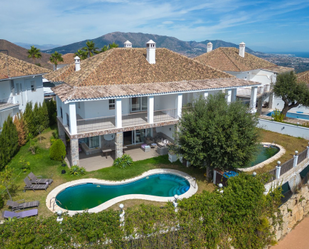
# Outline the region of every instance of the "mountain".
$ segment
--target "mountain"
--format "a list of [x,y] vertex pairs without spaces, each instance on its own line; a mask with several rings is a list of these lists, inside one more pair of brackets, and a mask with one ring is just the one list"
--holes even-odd
[[41,45],[37,44],[32,44],[19,42],[15,42],[15,44],[19,46],[24,48],[29,49],[32,47],[30,46],[34,46],[39,49],[44,50],[50,49],[61,46],[59,44],[55,45],[57,44],[45,44]]
[[[30,63],[33,63],[33,60],[30,58],[28,58],[28,54],[27,52],[28,50],[12,43],[6,40],[0,39],[0,50],[6,50],[8,51],[8,55],[24,61],[26,61]],[[36,59],[35,62],[36,63],[40,63],[42,67],[49,68],[47,69],[51,69],[53,68],[52,64],[50,64],[48,63],[50,56],[50,54],[45,53],[41,52],[42,56],[40,59]],[[5,53],[7,52],[2,52]]]
[[[207,51],[207,43],[210,41],[213,43],[213,49],[220,47],[238,47],[239,45],[219,40],[208,40],[202,42],[188,41],[182,41],[174,37],[157,35],[152,34],[138,33],[134,33],[112,32],[94,39],[89,39],[89,41],[93,41],[95,43],[96,47],[101,48],[105,45],[111,44],[113,42],[117,43],[121,47],[123,47],[126,40],[129,40],[132,44],[133,47],[145,47],[146,44],[150,39],[156,42],[156,47],[163,47],[179,53],[190,57],[194,57],[204,53]],[[79,49],[86,46],[86,40],[82,41],[63,46],[58,47],[52,49],[44,50],[44,52],[49,53],[53,53],[56,51],[63,54],[68,53],[75,53]],[[250,48],[246,47],[246,52],[252,53],[253,52]]]

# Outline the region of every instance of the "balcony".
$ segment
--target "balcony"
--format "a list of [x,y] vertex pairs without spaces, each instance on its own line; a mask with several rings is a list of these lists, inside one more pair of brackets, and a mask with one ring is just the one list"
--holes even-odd
[[15,107],[17,107],[20,105],[18,104],[14,104],[13,101],[13,97],[11,97],[4,99],[0,99],[0,111],[3,110]]
[[[259,96],[263,94],[271,92],[273,88],[273,87],[272,83],[271,85],[267,84],[268,85],[263,85],[258,87],[257,90],[257,95]],[[250,98],[251,94],[251,88],[240,88],[238,89],[237,90],[237,96],[246,97]]]
[[[96,131],[111,130],[116,129],[115,122],[115,115],[112,116],[100,117],[99,118],[83,119],[79,116],[77,118],[77,133],[82,133]],[[122,115],[122,128],[126,128],[143,125],[147,125],[148,124],[147,112],[140,112],[136,113],[132,113],[128,115]],[[154,124],[165,122],[174,121],[178,120],[177,111],[176,109],[168,109],[166,110],[162,110],[154,111]]]

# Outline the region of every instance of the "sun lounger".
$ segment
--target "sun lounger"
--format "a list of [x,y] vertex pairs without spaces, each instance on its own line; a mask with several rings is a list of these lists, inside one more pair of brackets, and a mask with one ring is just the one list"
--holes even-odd
[[32,191],[39,190],[46,190],[49,185],[47,184],[35,184],[31,183],[29,179],[28,178],[27,176],[24,180],[24,181],[26,185],[24,188],[26,190],[34,190]]
[[16,213],[17,212],[8,211],[4,211],[3,216],[3,218],[7,219],[10,218],[15,218],[13,217],[19,218],[23,218],[27,217],[34,216],[38,215],[38,209],[30,209],[32,210],[28,210]]
[[7,204],[7,206],[11,207],[13,211],[16,210],[24,209],[27,208],[38,207],[40,203],[39,201],[25,202],[26,201],[21,202],[17,202],[9,200],[8,200],[6,204]]
[[31,171],[28,175],[29,179],[30,177],[30,181],[31,183],[40,184],[44,184],[48,183],[49,185],[54,181],[51,179],[43,179],[37,178]]

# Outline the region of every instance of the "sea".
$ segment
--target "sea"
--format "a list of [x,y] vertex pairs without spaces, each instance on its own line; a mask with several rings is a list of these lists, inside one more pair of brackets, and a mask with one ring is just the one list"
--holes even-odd
[[273,54],[277,54],[291,56],[296,57],[309,58],[309,52],[268,52],[266,53]]

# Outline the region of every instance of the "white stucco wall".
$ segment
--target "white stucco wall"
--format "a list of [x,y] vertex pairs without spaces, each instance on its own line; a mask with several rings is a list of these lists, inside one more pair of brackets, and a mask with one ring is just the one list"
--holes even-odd
[[155,96],[154,103],[155,101],[155,110],[160,110],[173,109],[177,108],[177,94],[169,94],[171,95],[167,95]]
[[11,97],[11,90],[10,81],[4,81],[0,82],[0,99],[6,99],[10,97]]

